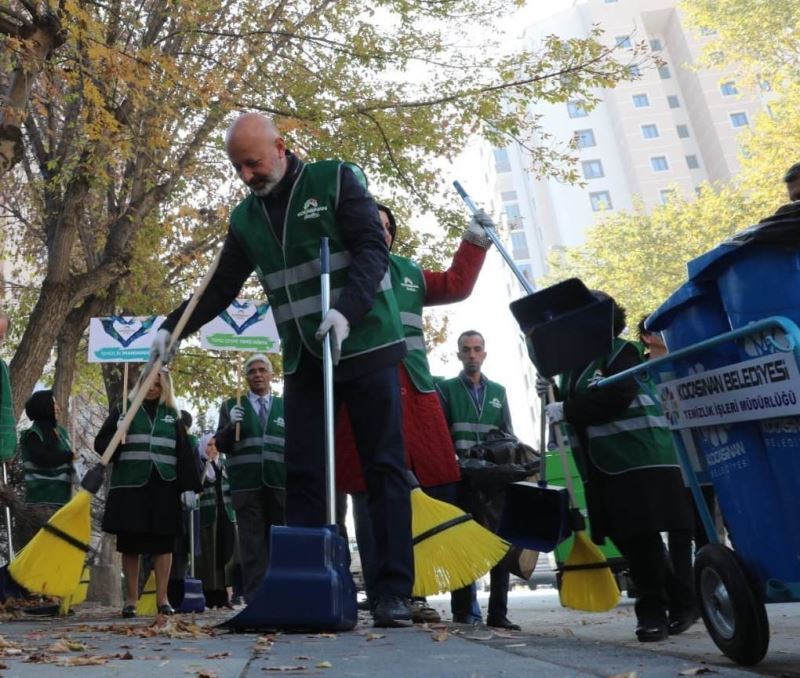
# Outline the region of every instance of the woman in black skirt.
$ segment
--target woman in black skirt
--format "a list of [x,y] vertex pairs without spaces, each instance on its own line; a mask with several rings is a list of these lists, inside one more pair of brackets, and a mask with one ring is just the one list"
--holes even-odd
[[[111,485],[103,519],[103,531],[117,535],[117,552],[122,553],[122,563],[126,586],[126,596],[122,617],[134,617],[138,593],[139,555],[153,554],[158,612],[162,614],[172,614],[173,610],[168,601],[167,590],[175,537],[181,533],[181,492],[201,490],[200,479],[174,397],[171,379],[167,371],[162,370],[147,393],[112,461]],[[120,408],[114,407],[95,439],[95,450],[100,453],[105,449],[122,419]],[[133,401],[145,375],[144,371],[129,397]]]

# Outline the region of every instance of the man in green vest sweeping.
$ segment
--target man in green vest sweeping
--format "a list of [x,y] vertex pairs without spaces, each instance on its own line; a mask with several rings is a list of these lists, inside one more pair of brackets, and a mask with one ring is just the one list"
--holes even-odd
[[[411,539],[410,493],[405,475],[398,365],[407,350],[388,271],[388,252],[375,202],[358,176],[359,169],[336,159],[305,163],[288,150],[273,121],[253,112],[236,118],[225,137],[228,158],[251,193],[234,209],[216,271],[182,335],[190,334],[226,309],[254,270],[270,299],[280,337],[285,371],[284,412],[286,427],[285,454],[287,477],[286,517],[288,525],[320,527],[326,522],[321,338],[331,331],[335,374],[334,395],[337,407],[343,402],[348,408],[365,476],[376,544],[379,553],[378,602],[373,614],[376,626],[410,626],[411,614],[407,601],[413,585],[413,557]],[[323,235],[330,240],[332,306],[321,323],[319,244]],[[167,349],[182,306],[169,316],[154,339],[152,355],[168,360]]]
[[[487,379],[481,370],[487,354],[483,336],[474,329],[461,333],[458,339],[458,357],[464,369],[457,377],[441,382],[438,388],[457,454],[485,441],[488,434],[496,430],[513,434],[505,388],[501,385]],[[519,627],[507,618],[507,601],[510,576],[508,562],[504,559],[490,571],[490,596],[486,625],[518,631]],[[489,497],[471,490],[465,490],[463,499],[465,508],[486,528],[495,532],[499,525],[504,496],[503,492]],[[452,592],[452,603],[453,621],[460,623],[474,623],[481,620],[471,612],[472,596],[471,586]]]
[[285,524],[285,499],[286,471],[284,461],[285,423],[282,398],[271,393],[272,366],[266,354],[254,354],[245,362],[245,374],[249,390],[242,399],[230,398],[222,403],[215,437],[219,451],[227,456],[226,464],[231,485],[233,505],[240,530],[240,555],[245,600],[251,603],[266,572],[269,554],[268,526]]

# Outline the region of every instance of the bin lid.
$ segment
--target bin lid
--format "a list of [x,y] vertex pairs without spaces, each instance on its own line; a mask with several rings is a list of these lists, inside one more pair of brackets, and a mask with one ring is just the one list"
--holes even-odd
[[710,280],[715,277],[715,271],[719,269],[719,264],[734,253],[739,251],[743,243],[737,242],[726,241],[705,253],[688,262],[687,267],[688,280],[693,281]]
[[673,321],[675,313],[689,302],[708,293],[709,285],[690,281],[682,285],[655,311],[645,320],[645,328],[650,331],[659,332],[669,328]]

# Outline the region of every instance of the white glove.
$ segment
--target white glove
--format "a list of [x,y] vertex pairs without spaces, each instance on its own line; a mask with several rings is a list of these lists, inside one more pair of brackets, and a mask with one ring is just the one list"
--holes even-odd
[[181,501],[183,506],[185,510],[191,511],[197,508],[197,494],[193,491],[189,490],[185,491],[181,494]]
[[496,228],[492,220],[484,210],[480,209],[473,216],[463,236],[465,240],[486,249],[490,247],[492,242],[486,234],[485,228]]
[[545,405],[545,412],[547,417],[551,423],[557,423],[564,420],[564,406],[563,402],[556,402]]
[[538,374],[536,378],[535,389],[537,394],[542,398],[547,400],[549,389],[552,384],[550,380],[539,375]]
[[241,405],[237,405],[230,409],[229,413],[230,421],[235,424],[239,423],[243,420],[244,416],[244,409]]
[[159,329],[151,345],[150,350],[149,362],[152,363],[159,357],[164,365],[168,364],[172,359],[177,351],[178,343],[177,340],[170,351],[169,348],[171,337],[170,331],[163,329]]
[[329,309],[325,317],[319,326],[315,334],[315,338],[321,341],[327,332],[332,331],[331,344],[332,357],[334,366],[338,364],[340,358],[342,345],[349,335],[350,328],[349,322],[345,316],[335,309]]

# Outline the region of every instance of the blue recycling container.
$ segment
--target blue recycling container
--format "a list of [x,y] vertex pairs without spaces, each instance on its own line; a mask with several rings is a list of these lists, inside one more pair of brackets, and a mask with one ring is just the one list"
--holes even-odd
[[[774,490],[776,482],[758,422],[742,422],[725,426],[713,426],[691,429],[692,437],[704,463],[702,471],[696,474],[699,483],[708,477],[712,482],[735,549],[745,562],[767,598],[784,589],[779,583],[800,581],[800,567],[791,530],[785,515],[786,508]],[[645,322],[648,329],[661,332],[669,351],[675,351],[724,333],[731,329],[716,286],[713,281],[700,282],[686,282]],[[741,359],[739,350],[732,342],[674,361],[674,379],[735,363]]]
[[[722,304],[733,330],[770,316],[784,316],[800,324],[800,251],[787,246],[756,241],[743,243],[724,243],[688,264],[689,275],[696,280],[713,281],[717,286]],[[761,420],[758,424],[774,480],[773,490],[779,497],[785,512],[776,518],[786,523],[794,545],[794,563],[800,559],[800,476],[800,416]],[[738,344],[739,359],[744,360],[778,352],[781,347],[790,347],[787,338],[780,328],[749,336]],[[794,582],[800,582],[795,576]]]

